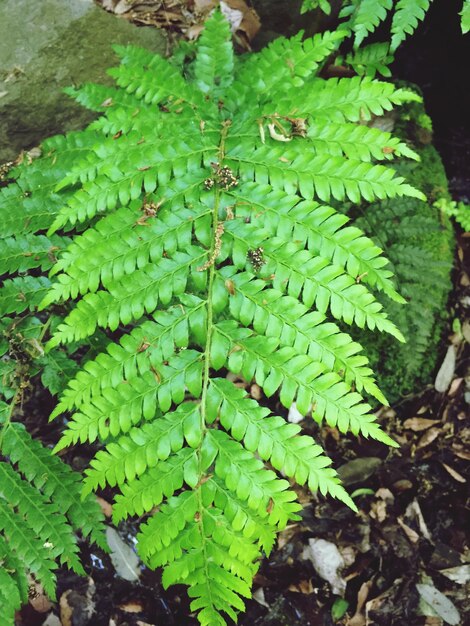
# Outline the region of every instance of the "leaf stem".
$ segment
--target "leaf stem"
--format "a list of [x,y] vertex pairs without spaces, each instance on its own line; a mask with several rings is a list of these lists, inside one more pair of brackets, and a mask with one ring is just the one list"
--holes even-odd
[[[207,397],[210,380],[210,354],[213,331],[213,315],[212,290],[215,277],[215,255],[217,255],[217,236],[219,221],[219,211],[221,192],[217,185],[214,189],[214,204],[212,214],[212,243],[209,258],[214,258],[214,262],[210,263],[207,269],[209,273],[208,277],[207,294],[207,325],[206,340],[204,354],[204,363],[201,398],[200,409],[200,418],[201,442],[197,450],[199,485],[197,489],[199,530],[200,530],[202,548],[204,555],[204,564],[206,580],[210,581],[210,577],[207,567],[209,561],[206,549],[206,539],[204,531],[204,523],[203,519],[204,511],[201,488],[204,471],[202,464],[202,447],[207,430],[206,425],[207,403]],[[225,120],[222,125],[218,157],[220,163],[222,162],[225,154],[225,142],[230,124],[230,120]],[[211,597],[211,604],[215,606],[214,602]]]

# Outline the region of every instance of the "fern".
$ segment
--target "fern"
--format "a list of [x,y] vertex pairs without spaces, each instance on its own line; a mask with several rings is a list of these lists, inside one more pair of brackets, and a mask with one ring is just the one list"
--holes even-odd
[[[42,338],[48,327],[57,323],[53,314],[45,322],[29,312],[35,309],[50,287],[51,281],[41,274],[57,262],[56,254],[71,241],[65,237],[46,237],[43,231],[50,225],[60,198],[51,190],[69,167],[66,151],[63,161],[55,167],[50,167],[55,156],[47,156],[47,152],[67,143],[75,155],[80,154],[83,139],[71,135],[68,139],[54,138],[43,145],[45,154],[39,167],[36,162],[25,162],[9,174],[18,180],[16,184],[3,188],[0,193],[3,230],[0,257],[1,274],[5,277],[0,293],[0,399],[0,496],[0,625],[11,626],[14,622],[14,614],[28,599],[28,576],[33,576],[51,598],[55,597],[55,571],[59,565],[66,565],[77,573],[84,574],[79,558],[76,531],[105,548],[101,511],[92,497],[81,501],[81,478],[47,448],[32,438],[20,424],[11,422],[18,405],[34,376],[41,372],[43,385],[56,394],[76,372],[76,364],[62,349],[46,356],[42,344]],[[21,211],[16,207],[23,202]]]
[[461,17],[461,26],[462,34],[467,34],[470,30],[470,0],[463,0],[462,9],[459,14]]
[[396,50],[409,34],[412,34],[418,25],[418,22],[423,20],[431,4],[431,0],[398,0],[393,17],[391,31],[392,35],[391,44],[391,51]]
[[[339,10],[339,28],[348,32],[353,41],[353,51],[337,58],[337,61],[348,64],[359,74],[365,74],[373,77],[377,72],[386,77],[391,75],[388,65],[393,62],[396,50],[406,39],[410,35],[414,33],[420,22],[424,20],[433,0],[345,0],[334,4],[327,0],[304,0],[301,9],[301,13],[318,8],[328,15],[332,13],[332,6]],[[387,21],[391,21],[390,34],[390,42],[384,42],[368,44],[362,48],[363,44],[380,27]],[[466,34],[470,29],[470,4],[469,0],[463,0],[460,18],[462,34]]]
[[329,0],[303,0],[301,8],[301,12],[302,14],[315,9],[320,8],[324,12],[329,15],[331,12],[331,6]]
[[401,294],[409,301],[406,307],[399,306],[392,302],[388,307],[390,317],[403,333],[407,340],[404,345],[389,341],[383,336],[362,336],[361,340],[388,398],[394,400],[428,383],[437,364],[436,359],[446,319],[447,301],[451,286],[451,272],[453,264],[455,243],[452,228],[443,208],[442,214],[438,207],[453,206],[448,198],[447,181],[443,165],[437,152],[432,146],[419,144],[423,133],[422,124],[428,125],[429,121],[421,105],[412,104],[407,106],[403,112],[401,125],[396,130],[403,136],[413,140],[420,158],[420,162],[403,162],[398,165],[399,172],[413,180],[414,184],[424,192],[428,199],[428,203],[418,202],[411,198],[374,203],[363,208],[356,223],[380,245],[386,249],[401,288]]
[[388,66],[393,62],[393,56],[390,52],[390,47],[388,43],[375,43],[360,48],[348,54],[344,57],[338,57],[336,61],[338,64],[345,63],[351,67],[357,74],[369,76],[373,78],[377,73],[385,77],[391,77],[391,72]]
[[463,202],[456,202],[443,198],[435,203],[436,207],[449,217],[453,217],[457,223],[461,226],[464,232],[470,232],[470,209],[469,205]]
[[353,1],[351,7],[346,6],[342,11],[341,16],[345,16],[349,13],[353,13],[348,24],[354,33],[354,47],[359,47],[365,38],[379,26],[379,24],[385,20],[387,16],[387,12],[391,10],[393,6],[393,0],[363,0]]
[[55,598],[55,570],[58,562],[81,574],[85,573],[79,560],[75,531],[81,532],[84,537],[88,536],[106,550],[99,507],[93,498],[80,499],[81,482],[80,477],[42,445],[33,439],[19,423],[8,423],[2,427],[0,449],[4,459],[0,463],[0,557],[2,565],[0,585],[0,623],[9,626],[13,623],[14,614],[28,599],[27,573],[31,574],[44,588],[49,597]]
[[[88,356],[61,395],[53,416],[72,413],[56,451],[78,442],[100,441],[101,447],[86,472],[85,493],[109,485],[118,489],[113,512],[116,522],[130,515],[149,515],[140,528],[138,551],[149,567],[163,567],[163,584],[186,583],[201,625],[223,624],[242,610],[262,553],[271,551],[277,533],[302,509],[288,479],[354,506],[320,447],[300,430],[246,395],[245,391],[226,378],[227,370],[247,383],[255,379],[268,398],[276,394],[286,409],[295,401],[301,413],[346,431],[396,445],[381,429],[362,394],[385,401],[362,349],[344,329],[349,327],[376,330],[404,339],[377,298],[379,292],[398,304],[403,302],[381,249],[326,202],[425,197],[386,165],[394,155],[417,156],[404,142],[360,123],[405,102],[419,99],[414,93],[368,77],[325,81],[317,74],[345,32],[277,40],[262,52],[237,59],[233,55],[228,24],[216,10],[199,39],[195,61],[181,73],[177,66],[136,47],[117,48],[122,64],[111,71],[118,88],[87,87],[74,93],[79,101],[105,113],[84,132],[48,142],[41,158],[15,172],[16,181],[3,196],[0,212],[9,211],[9,198],[30,186],[34,216],[42,203],[51,210],[21,228],[39,237],[73,237],[58,256],[46,280],[51,282],[40,308],[71,307],[64,319],[53,325],[47,355],[94,340],[102,330],[108,333],[108,346],[94,356]],[[47,177],[54,203],[34,191],[31,173]]]

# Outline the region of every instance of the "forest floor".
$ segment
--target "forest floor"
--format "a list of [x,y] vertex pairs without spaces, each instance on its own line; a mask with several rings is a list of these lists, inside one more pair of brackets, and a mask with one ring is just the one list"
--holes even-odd
[[[304,507],[301,521],[288,527],[280,536],[271,557],[263,562],[254,584],[254,599],[247,602],[247,612],[240,617],[240,626],[325,626],[340,624],[347,626],[408,626],[470,623],[470,555],[469,538],[470,426],[468,421],[470,372],[470,236],[460,233],[457,238],[454,288],[449,301],[450,325],[442,343],[440,382],[447,390],[439,393],[432,383],[389,408],[380,409],[379,417],[392,437],[401,445],[396,451],[373,442],[340,436],[336,429],[316,426],[310,419],[301,423],[325,448],[359,508],[358,514],[333,500],[315,497],[305,490],[297,490]],[[62,569],[58,576],[58,603],[53,605],[39,592],[18,617],[18,626],[196,626],[184,588],[173,587],[165,591],[160,584],[160,573],[142,568],[139,581],[130,582],[118,576],[109,556],[83,543],[82,554],[87,580]],[[166,27],[175,38],[182,32],[194,38],[211,0],[145,0],[98,0],[106,9],[137,23]],[[29,431],[49,443],[57,440],[57,426],[47,425],[48,400],[25,421]],[[258,26],[257,19],[243,0],[226,0],[229,7],[241,13],[240,45],[246,49]],[[68,459],[77,470],[87,465],[90,451],[77,448]],[[137,523],[120,526],[121,537],[132,543],[135,539]],[[110,516],[109,494],[104,493],[101,502],[106,515]],[[252,395],[260,393],[259,387],[250,387]],[[455,361],[447,356],[446,352],[455,354]]]

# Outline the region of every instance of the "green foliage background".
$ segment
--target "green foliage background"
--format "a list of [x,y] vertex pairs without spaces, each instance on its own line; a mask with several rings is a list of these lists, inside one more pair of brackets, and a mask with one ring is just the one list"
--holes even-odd
[[395,402],[402,395],[418,391],[422,386],[430,383],[440,355],[440,342],[449,317],[448,304],[455,247],[455,236],[449,217],[434,204],[449,197],[447,178],[440,156],[432,145],[431,122],[421,104],[406,105],[400,115],[396,131],[398,135],[411,141],[421,160],[417,163],[403,161],[397,165],[398,172],[412,182],[426,195],[427,203],[409,198],[373,203],[362,208],[356,223],[384,249],[393,266],[401,292],[408,302],[406,306],[397,306],[392,302],[388,308],[390,316],[403,333],[407,341],[404,345],[388,341],[386,337],[378,336],[361,339],[388,399]]

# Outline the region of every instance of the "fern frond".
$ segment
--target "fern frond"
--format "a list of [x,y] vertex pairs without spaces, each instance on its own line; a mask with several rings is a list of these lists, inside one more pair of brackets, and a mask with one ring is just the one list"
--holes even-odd
[[[8,423],[3,426],[0,436],[1,453],[6,460],[0,461],[0,559],[4,575],[0,582],[0,605],[2,618],[26,601],[28,588],[26,572],[33,574],[51,598],[55,598],[55,578],[54,571],[57,567],[56,560],[80,574],[84,574],[78,555],[78,547],[74,533],[74,529],[91,538],[103,548],[107,549],[102,526],[102,513],[96,501],[91,497],[81,500],[81,479],[67,466],[28,434],[20,424]],[[3,596],[5,588],[11,590],[7,599]]]
[[[194,282],[199,283],[204,280],[204,275],[197,274],[197,266],[204,262],[205,253],[198,247],[188,247],[188,252],[176,252],[172,259],[163,258],[156,264],[149,264],[133,273],[132,283],[125,279],[110,282],[109,291],[99,291],[85,296],[59,327],[54,339],[49,342],[49,349],[61,342],[69,342],[82,339],[93,334],[97,327],[116,329],[120,323],[127,324],[132,321],[140,319],[144,313],[153,313],[159,302],[164,305],[169,304],[173,296],[183,294],[186,288],[189,272]],[[46,307],[56,296],[53,289],[41,304],[42,308]]]
[[236,208],[236,214],[246,221],[250,221],[254,206],[256,215],[254,223],[268,232],[270,236],[274,236],[302,244],[313,253],[344,268],[349,275],[355,279],[362,276],[361,281],[382,291],[393,300],[403,303],[403,298],[396,292],[392,272],[386,269],[387,263],[382,254],[382,250],[369,239],[365,237],[362,231],[353,226],[346,226],[349,222],[348,218],[331,207],[320,205],[314,202],[302,201],[295,195],[290,195],[274,190],[268,185],[257,185],[251,183],[240,187],[232,198]]
[[40,496],[36,490],[20,478],[16,472],[6,463],[0,463],[0,474],[1,496],[12,509],[17,508],[19,514],[24,520],[31,532],[35,532],[43,544],[47,544],[52,558],[60,557],[60,563],[65,563],[79,573],[84,574],[77,555],[78,548],[73,534],[67,525],[66,520],[56,505],[48,503],[46,498]]
[[459,203],[442,198],[434,204],[435,206],[445,214],[455,219],[458,222],[465,232],[470,232],[470,205],[460,201]]
[[318,312],[311,312],[295,298],[287,296],[274,289],[266,289],[266,283],[262,280],[254,280],[251,274],[233,274],[229,268],[224,269],[223,276],[234,284],[234,293],[229,302],[230,312],[232,316],[246,326],[252,326],[257,333],[272,337],[279,338],[281,345],[295,348],[299,353],[306,354],[322,364],[326,369],[343,375],[346,382],[350,385],[354,385],[360,393],[364,390],[386,405],[386,400],[376,384],[366,357],[358,354],[362,349],[360,345],[352,341],[348,334],[342,333],[336,325],[329,322],[324,323],[325,316]]
[[55,261],[55,255],[66,246],[67,242],[66,238],[55,236],[48,238],[42,235],[37,235],[27,234],[22,236],[7,238],[2,242],[2,249],[0,259],[0,274],[19,272],[25,272],[28,270],[39,267],[44,271],[49,269]]
[[303,3],[301,7],[301,14],[305,13],[305,12],[313,10],[319,8],[325,13],[329,15],[331,12],[331,6],[329,0],[303,0]]
[[14,618],[16,611],[20,609],[22,604],[28,602],[28,595],[29,585],[27,577],[17,557],[12,553],[3,537],[0,534],[0,561],[1,565],[0,574],[0,622],[1,626],[11,626],[14,622]]
[[101,512],[95,500],[90,497],[85,499],[81,497],[81,483],[79,475],[72,471],[70,467],[53,455],[37,441],[31,438],[24,428],[17,424],[11,424],[4,433],[2,443],[2,451],[34,487],[42,492],[46,498],[57,500],[60,504],[60,511],[67,516],[74,530],[79,531],[84,536],[90,536],[94,543],[107,550],[103,529]]
[[374,116],[379,116],[399,105],[411,101],[420,101],[420,97],[416,94],[405,89],[397,89],[390,83],[380,81],[367,77],[358,77],[322,80],[317,78],[313,80],[313,86],[300,87],[295,98],[285,95],[281,97],[276,109],[280,115],[296,116],[301,112],[309,115],[315,119],[327,119],[334,121],[367,122]]
[[[377,73],[387,78],[391,77],[391,71],[388,66],[393,62],[394,58],[390,51],[390,45],[387,43],[375,43],[360,48],[346,55],[343,62],[352,67],[357,74],[367,76],[374,78]],[[338,64],[341,59],[337,59]]]
[[274,468],[295,479],[298,484],[308,483],[313,492],[318,490],[324,495],[328,493],[342,500],[354,509],[355,507],[349,496],[340,485],[334,469],[325,470],[332,462],[322,454],[322,449],[307,436],[296,437],[301,429],[296,425],[287,423],[281,417],[268,417],[271,411],[261,407],[253,400],[245,397],[244,392],[225,379],[213,379],[211,383],[213,398],[212,402],[216,405],[222,425],[239,441],[243,440],[245,448],[251,452],[257,452],[264,461],[270,461]]
[[462,9],[459,14],[461,17],[461,26],[462,34],[467,34],[470,30],[470,0],[463,0]]
[[158,369],[153,367],[141,376],[122,383],[115,388],[105,387],[101,393],[91,397],[90,401],[83,404],[68,425],[56,449],[59,450],[73,443],[89,441],[95,441],[98,437],[105,439],[111,436],[115,437],[123,432],[127,432],[143,419],[150,420],[154,418],[158,407],[165,412],[169,409],[172,403],[179,404],[184,400],[185,384],[191,392],[199,393],[201,386],[201,368],[200,353],[194,350],[187,350],[172,358]]
[[[392,445],[393,441],[382,431],[363,393],[386,402],[360,345],[335,320],[360,329],[367,328],[402,338],[378,295],[403,303],[383,251],[326,201],[353,201],[424,197],[388,164],[395,156],[417,157],[403,141],[363,123],[403,102],[420,100],[415,94],[369,77],[324,80],[317,73],[346,35],[346,31],[278,40],[260,53],[234,59],[229,26],[216,10],[196,45],[196,60],[184,69],[138,48],[117,48],[123,63],[110,72],[118,86],[112,89],[89,86],[73,92],[75,99],[104,114],[81,135],[58,140],[42,158],[20,169],[12,190],[0,194],[0,212],[7,212],[24,189],[32,188],[31,222],[9,235],[38,237],[37,244],[69,232],[73,239],[58,253],[48,277],[14,276],[22,267],[9,240],[3,248],[9,274],[2,292],[20,292],[31,285],[31,302],[5,306],[5,312],[60,304],[65,319],[53,320],[45,357],[71,352],[78,361],[83,344],[95,346],[66,385],[51,417],[70,412],[56,451],[79,442],[98,442],[98,450],[86,473],[83,505],[64,495],[64,513],[74,525],[84,525],[92,491],[110,486],[115,490],[114,521],[133,515],[150,515],[140,528],[138,552],[150,567],[163,567],[163,584],[186,583],[200,623],[215,626],[242,609],[262,553],[271,551],[276,534],[302,509],[285,477],[355,507],[320,447],[298,428],[264,408],[223,376],[228,372],[257,383],[268,397],[278,394],[284,408],[296,403],[301,413],[321,422]],[[21,435],[15,431],[10,436],[11,458],[39,492],[37,517],[63,489],[75,490],[74,480],[41,482],[42,453],[36,449],[30,463],[15,456],[22,447]],[[41,577],[52,587],[54,562],[41,553],[26,566],[42,563]],[[5,476],[26,498],[30,492],[6,470]],[[56,176],[53,160],[67,163]],[[50,212],[39,214],[39,199]]]
[[5,280],[0,291],[0,314],[2,317],[13,313],[20,313],[26,310],[32,310],[37,307],[50,288],[51,282],[47,277],[41,276],[36,277],[30,276],[23,276],[14,278],[10,280]]
[[316,152],[329,153],[333,156],[345,156],[352,160],[370,161],[374,159],[378,161],[392,159],[396,156],[403,156],[416,160],[420,159],[415,152],[399,139],[392,137],[390,133],[384,132],[375,128],[354,124],[335,124],[326,121],[312,122],[307,133]]
[[[290,39],[278,38],[272,42],[258,54],[248,57],[241,65],[237,73],[237,86],[229,92],[235,103],[239,105],[254,91],[258,94],[261,102],[271,101],[278,90],[280,95],[286,92],[288,85],[298,87],[314,76],[321,65],[339,45],[346,35],[346,31],[337,30],[316,35],[312,38],[302,39],[302,32]],[[272,72],[273,67],[277,68],[277,72]]]
[[227,21],[220,12],[216,12],[213,18],[208,21],[198,43],[198,52],[194,66],[195,83],[202,92],[216,95],[219,91],[222,92],[233,83],[234,56],[233,49],[230,39],[230,28]]
[[52,560],[50,552],[48,548],[44,546],[37,536],[28,526],[22,517],[15,514],[11,509],[7,502],[2,497],[0,500],[0,530],[4,535],[8,543],[9,549],[14,551],[25,567],[40,581],[49,597],[55,598],[55,577],[53,572],[56,568],[56,563]]
[[408,35],[412,34],[418,25],[419,21],[423,20],[428,10],[432,0],[398,0],[392,22],[391,33],[392,31],[391,48],[391,52],[395,51]]
[[388,11],[392,10],[393,4],[393,0],[361,0],[357,4],[355,11],[351,20],[351,27],[355,34],[354,43],[355,48],[359,47],[364,39],[377,28],[380,23],[386,19]]
[[178,349],[186,349],[189,344],[189,330],[203,326],[205,318],[204,301],[195,298],[186,301],[184,310],[178,306],[173,307],[164,312],[160,310],[153,315],[153,320],[147,320],[134,328],[130,334],[122,337],[119,344],[111,343],[106,352],[101,353],[93,360],[88,361],[75,377],[68,384],[61,397],[61,401],[50,417],[54,417],[65,411],[69,411],[90,402],[92,396],[99,396],[102,390],[108,387],[116,387],[123,380],[142,376],[153,368],[159,367],[163,361],[170,359]]

